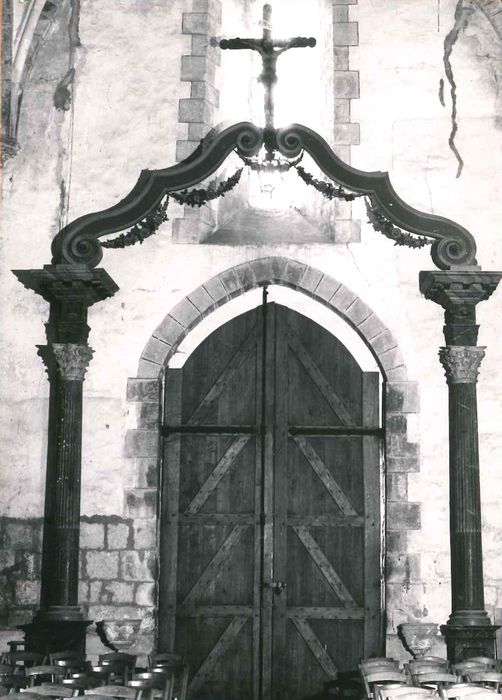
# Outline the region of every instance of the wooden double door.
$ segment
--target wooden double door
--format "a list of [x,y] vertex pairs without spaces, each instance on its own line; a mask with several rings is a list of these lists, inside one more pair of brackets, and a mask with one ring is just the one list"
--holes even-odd
[[341,343],[315,323],[286,307],[267,303],[236,318],[216,330],[192,353],[182,369],[169,369],[166,374],[164,420],[158,627],[158,649],[178,651],[190,664],[189,698],[293,700],[321,692],[325,680],[354,667],[362,656],[377,655],[381,649],[381,562],[379,385],[377,373],[364,373]]

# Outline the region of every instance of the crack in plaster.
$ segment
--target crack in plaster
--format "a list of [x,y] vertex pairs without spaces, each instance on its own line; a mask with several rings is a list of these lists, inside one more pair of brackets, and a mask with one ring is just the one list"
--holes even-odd
[[[455,144],[455,137],[458,131],[457,112],[457,86],[454,78],[451,60],[452,51],[461,31],[467,28],[471,16],[475,10],[471,3],[471,0],[458,0],[455,10],[453,28],[449,31],[444,40],[444,47],[443,62],[446,77],[450,85],[450,91],[452,104],[451,109],[451,122],[452,126],[448,141],[449,146],[458,161],[458,165],[456,177],[460,177],[464,166],[464,162]],[[439,86],[439,98],[442,105],[445,106],[444,97],[444,80],[441,78]]]
[[353,263],[355,267],[359,274],[363,274],[362,273],[357,263],[356,257],[355,256],[353,252],[349,246],[349,242],[345,243],[345,246],[350,255],[351,255]]
[[[81,7],[81,0],[70,0],[70,13],[67,30],[68,34],[68,70],[66,74],[57,86],[54,95],[54,108],[64,111],[70,111],[68,131],[65,145],[62,138],[62,153],[60,157],[60,190],[61,194],[60,205],[60,226],[66,225],[70,206],[70,196],[72,176],[72,166],[74,131],[74,88],[76,73],[76,49],[82,46],[79,33],[79,26]],[[66,154],[68,161],[66,168],[66,181],[63,173],[64,167],[63,158]]]
[[68,111],[71,106],[71,93],[70,88],[75,77],[75,68],[71,67],[56,87],[53,98],[54,107],[59,110]]
[[432,195],[432,191],[428,176],[429,174],[430,152],[429,150],[426,159],[426,164],[424,172],[424,177],[429,196],[430,208],[430,212],[434,213],[433,199]]
[[76,74],[75,65],[75,49],[81,46],[79,31],[80,7],[80,0],[71,0],[70,3],[71,10],[68,25],[68,37],[69,41],[68,58],[68,71],[58,84],[54,94],[54,105],[56,109],[67,111],[71,108],[72,98],[71,88]]

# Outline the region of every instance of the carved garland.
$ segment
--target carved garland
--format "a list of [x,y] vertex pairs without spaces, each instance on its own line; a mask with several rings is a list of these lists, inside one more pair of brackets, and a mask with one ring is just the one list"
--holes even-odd
[[301,166],[297,166],[296,171],[298,175],[307,185],[312,186],[326,198],[330,200],[335,198],[347,201],[352,201],[358,197],[365,196],[362,194],[344,191],[341,186],[336,187],[330,183],[316,179]]
[[365,204],[369,222],[376,231],[381,233],[388,238],[394,241],[395,245],[403,245],[412,248],[420,248],[432,244],[433,241],[423,236],[415,237],[411,234],[396,227],[389,221],[381,211],[375,198],[361,193],[348,192],[340,186],[336,187],[332,184],[321,180],[316,179],[301,166],[296,166],[296,171],[299,176],[307,185],[312,186],[326,198],[330,200],[337,198],[347,201],[352,201],[359,197],[365,197]]
[[369,196],[364,199],[368,216],[369,223],[373,226],[374,230],[381,233],[386,237],[394,241],[395,245],[403,245],[412,248],[421,248],[434,242],[424,236],[415,236],[394,226],[385,216],[380,210],[376,201],[373,197]]
[[[69,224],[58,232],[51,244],[53,264],[84,264],[93,268],[100,262],[104,248],[130,246],[154,234],[167,216],[168,196],[191,206],[199,206],[231,189],[232,178],[220,185],[192,191],[186,189],[206,180],[224,161],[232,151],[246,158],[256,157],[265,142],[277,155],[278,165],[282,163],[280,156],[297,166],[302,152],[309,154],[327,178],[328,182],[317,180],[302,169],[296,173],[327,198],[352,200],[363,194],[370,197],[367,203],[369,221],[376,229],[399,245],[406,245],[415,248],[431,243],[431,259],[440,269],[449,270],[454,266],[476,266],[476,242],[471,233],[459,224],[449,219],[414,209],[401,200],[393,188],[387,173],[360,171],[349,166],[335,156],[327,143],[315,132],[298,123],[269,134],[267,141],[265,132],[247,121],[228,127],[209,140],[203,140],[192,156],[176,166],[154,171],[146,170],[141,172],[137,183],[125,198],[108,209],[83,216]],[[104,243],[98,239],[132,227],[128,232]]]
[[189,191],[186,189],[179,192],[172,192],[167,195],[156,208],[141,221],[124,234],[121,234],[115,238],[107,241],[101,242],[101,246],[105,248],[122,248],[133,245],[139,241],[140,245],[145,239],[155,234],[162,223],[168,221],[167,210],[170,197],[180,204],[195,207],[200,207],[207,202],[224,195],[238,184],[242,173],[242,167],[231,176],[218,185],[214,181],[210,183],[207,189],[200,188]]
[[[100,242],[103,248],[113,249],[127,247],[143,241],[156,233],[161,224],[168,221],[167,210],[170,197],[180,204],[195,207],[200,207],[210,201],[223,196],[234,188],[240,180],[243,168],[240,168],[231,176],[218,185],[213,180],[206,189],[200,188],[169,193],[154,210],[127,232],[107,241]],[[340,186],[336,187],[331,183],[317,179],[298,164],[301,159],[301,155],[297,160],[277,169],[286,170],[293,168],[306,185],[312,186],[328,200],[341,199],[348,201],[353,201],[359,197],[365,197],[365,203],[369,222],[375,230],[394,241],[395,245],[403,245],[412,248],[421,248],[433,242],[424,236],[417,237],[394,226],[385,216],[379,208],[375,198],[360,193],[348,192]],[[245,165],[256,171],[259,167],[250,159],[242,157]]]

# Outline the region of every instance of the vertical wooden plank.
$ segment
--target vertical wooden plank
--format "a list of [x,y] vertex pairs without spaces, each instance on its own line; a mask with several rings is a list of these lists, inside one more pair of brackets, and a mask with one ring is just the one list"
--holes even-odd
[[[374,436],[363,436],[364,487],[364,543],[365,555],[364,559],[365,575],[364,604],[365,608],[364,629],[364,657],[378,656],[384,653],[383,644],[383,567],[381,495],[382,471],[382,440]],[[363,426],[368,427],[378,427],[380,423],[379,374],[375,372],[364,372],[363,377]]]
[[273,384],[274,368],[275,304],[264,304],[263,308],[264,318],[264,341],[263,345],[264,353],[262,384],[262,428],[263,450],[261,508],[262,536],[261,597],[261,640],[262,658],[261,662],[262,676],[262,698],[271,698],[273,654],[275,650],[273,635],[273,592],[271,586],[274,575],[274,496],[273,492],[274,446],[273,421],[275,392]]
[[[274,555],[273,580],[287,585],[287,517],[288,493],[288,412],[289,383],[288,377],[289,350],[287,332],[287,316],[289,310],[274,305],[275,321],[275,354],[274,363],[275,385],[274,389],[275,399],[274,413],[272,421],[274,426],[274,450],[273,463],[274,477],[273,488],[274,510]],[[286,609],[288,592],[287,587],[273,593],[273,627],[274,653],[272,698],[284,697],[288,696],[288,681],[284,661],[286,649],[286,626],[287,622]]]
[[[263,537],[262,526],[262,477],[264,456],[263,452],[264,446],[261,432],[255,439],[256,443],[255,454],[254,511],[254,548],[253,571],[253,660],[252,664],[253,682],[253,700],[262,700],[262,601],[263,590],[262,581]],[[263,325],[263,308],[257,312],[256,335],[256,381],[255,404],[255,418],[257,425],[264,424],[262,415],[263,405],[264,359],[265,355]]]
[[[158,651],[174,651],[176,615],[179,506],[179,481],[181,442],[180,436],[171,435],[164,440],[161,485],[160,512],[160,521],[163,525],[160,532],[159,553],[160,568],[159,575]],[[182,385],[182,369],[168,369],[166,373],[165,390],[165,419],[168,424],[178,424],[181,419]]]

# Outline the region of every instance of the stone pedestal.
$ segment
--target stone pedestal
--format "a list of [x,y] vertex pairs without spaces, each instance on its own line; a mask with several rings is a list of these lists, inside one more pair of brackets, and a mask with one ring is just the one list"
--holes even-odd
[[48,344],[38,348],[46,366],[50,384],[47,461],[40,607],[31,624],[22,626],[25,632],[27,649],[44,653],[51,650],[73,649],[84,652],[85,648],[85,630],[90,621],[83,620],[82,612],[78,604],[78,582],[82,424],[82,401],[84,376],[93,352],[87,344],[88,333],[87,312],[89,306],[114,294],[118,288],[104,270],[93,270],[84,265],[49,265],[40,270],[13,271],[26,287],[35,291],[50,303],[50,314],[46,329]]
[[33,622],[19,627],[25,634],[25,650],[46,654],[64,650],[74,651],[80,654],[85,654],[85,640],[87,627],[91,624],[91,621],[83,620],[44,619],[40,617],[35,617]]
[[454,663],[470,656],[494,656],[495,626],[491,625],[484,604],[478,437],[477,403],[476,386],[479,367],[484,354],[484,348],[476,347],[478,328],[475,315],[476,304],[489,297],[496,287],[502,275],[498,273],[462,270],[445,272],[420,272],[420,289],[425,296],[440,304],[445,310],[444,333],[447,345],[439,350],[440,360],[445,370],[449,394],[449,441],[450,531],[452,597],[452,612],[447,624],[440,628],[446,639],[449,660]]
[[460,662],[468,658],[479,656],[495,658],[495,653],[496,633],[499,627],[495,625],[487,624],[479,625],[454,625],[451,618],[447,624],[441,626],[440,630],[445,638],[447,649],[448,660],[452,663]]

